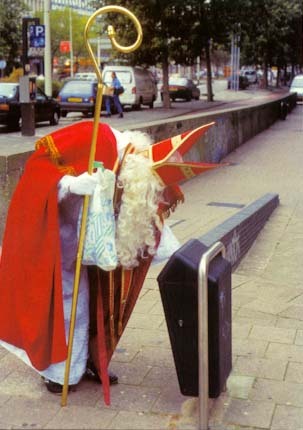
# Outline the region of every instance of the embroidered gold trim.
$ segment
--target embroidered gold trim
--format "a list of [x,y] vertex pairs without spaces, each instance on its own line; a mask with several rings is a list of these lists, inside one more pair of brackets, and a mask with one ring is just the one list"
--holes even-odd
[[[160,160],[156,162],[153,162],[153,167],[157,167],[167,161],[178,148],[183,145],[184,141],[185,142],[194,134],[199,130],[200,130],[204,128],[206,132],[210,127],[211,126],[215,124],[215,122],[211,122],[211,123],[203,125],[195,129],[190,131],[187,135],[182,138],[182,133],[171,138],[171,143],[172,147],[170,151]],[[195,142],[194,140],[193,145]]]
[[38,140],[35,145],[35,149],[37,150],[41,148],[42,147],[45,149],[46,153],[50,155],[51,161],[55,164],[59,171],[63,173],[63,174],[76,175],[76,172],[73,166],[66,166],[61,164],[61,155],[56,146],[52,136],[51,135],[47,135]]

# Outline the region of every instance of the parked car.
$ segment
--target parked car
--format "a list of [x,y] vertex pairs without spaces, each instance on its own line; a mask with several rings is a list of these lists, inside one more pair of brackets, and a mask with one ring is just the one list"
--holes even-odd
[[[169,92],[170,98],[173,102],[177,99],[183,99],[187,101],[191,101],[192,99],[199,100],[200,96],[200,91],[198,87],[194,84],[192,80],[185,77],[174,77],[169,79]],[[163,86],[161,92],[161,98],[163,101]]]
[[158,92],[156,80],[149,70],[139,67],[112,65],[104,66],[103,74],[102,75],[104,83],[110,87],[112,80],[111,73],[115,72],[120,82],[124,89],[124,93],[119,96],[122,106],[130,106],[135,109],[139,109],[142,105],[146,105],[152,108],[157,97]]
[[[240,90],[244,90],[249,87],[249,82],[247,77],[245,76],[241,76],[240,74],[239,79],[239,88]],[[232,77],[230,76],[227,81],[227,88],[230,89],[231,89],[231,87]]]
[[297,93],[297,101],[303,101],[303,74],[299,75],[296,75],[293,79],[290,88],[290,92]]
[[242,70],[240,76],[246,77],[250,85],[251,84],[256,84],[258,81],[258,76],[256,71],[254,70]]
[[[71,78],[66,80],[58,94],[57,100],[60,106],[62,117],[66,117],[69,112],[77,112],[82,113],[85,117],[94,115],[97,92],[98,82],[96,79],[86,79]],[[112,98],[110,98],[111,113],[115,113],[116,111]],[[105,95],[102,98],[102,105],[101,110],[105,110]]]
[[[20,129],[22,119],[21,112],[21,105],[19,99],[19,83],[0,82],[0,124],[8,126],[11,129]],[[60,118],[60,107],[56,100],[46,95],[41,89],[37,88],[36,100],[34,101],[35,115],[35,123],[48,121],[52,125],[57,125]]]
[[61,112],[61,116],[64,117],[70,112],[78,112],[83,113],[84,116],[94,115],[96,98],[97,92],[97,81],[85,79],[72,78],[67,80],[66,80],[59,92],[57,99],[60,105]]

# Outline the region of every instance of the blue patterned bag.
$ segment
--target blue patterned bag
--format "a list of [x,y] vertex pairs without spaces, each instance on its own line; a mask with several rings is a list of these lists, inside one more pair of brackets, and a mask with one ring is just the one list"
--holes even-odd
[[[83,265],[96,265],[106,271],[110,271],[116,268],[118,261],[115,242],[115,222],[113,204],[113,199],[115,187],[115,175],[111,170],[105,169],[98,169],[97,172],[99,182],[96,187],[93,195],[91,196],[88,211],[86,227],[86,231],[82,261]],[[78,227],[82,217],[80,213]]]

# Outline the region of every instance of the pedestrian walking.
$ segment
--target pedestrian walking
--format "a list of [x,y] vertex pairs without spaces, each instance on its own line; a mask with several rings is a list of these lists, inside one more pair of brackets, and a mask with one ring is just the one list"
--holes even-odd
[[[112,72],[111,77],[112,75],[112,79],[111,88],[113,92],[113,99],[114,105],[119,115],[119,118],[123,118],[123,110],[119,97],[120,92],[121,94],[121,90],[122,86],[115,72]],[[111,116],[110,101],[110,96],[106,96],[105,104],[106,106],[106,116],[109,117]]]

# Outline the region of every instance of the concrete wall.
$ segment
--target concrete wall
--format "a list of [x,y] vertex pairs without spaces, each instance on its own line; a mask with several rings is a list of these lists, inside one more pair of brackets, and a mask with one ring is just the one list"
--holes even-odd
[[[190,151],[185,158],[194,161],[218,162],[231,152],[251,138],[266,129],[276,121],[281,119],[281,102],[288,103],[289,113],[295,105],[295,95],[289,95],[276,100],[249,107],[240,107],[186,115],[176,118],[139,125],[135,129],[147,132],[157,141],[173,136],[208,123],[214,121],[215,125],[197,143]],[[2,239],[9,202],[14,189],[21,175],[26,161],[32,152],[32,148],[27,150],[24,146],[8,144],[0,150],[0,244]]]

